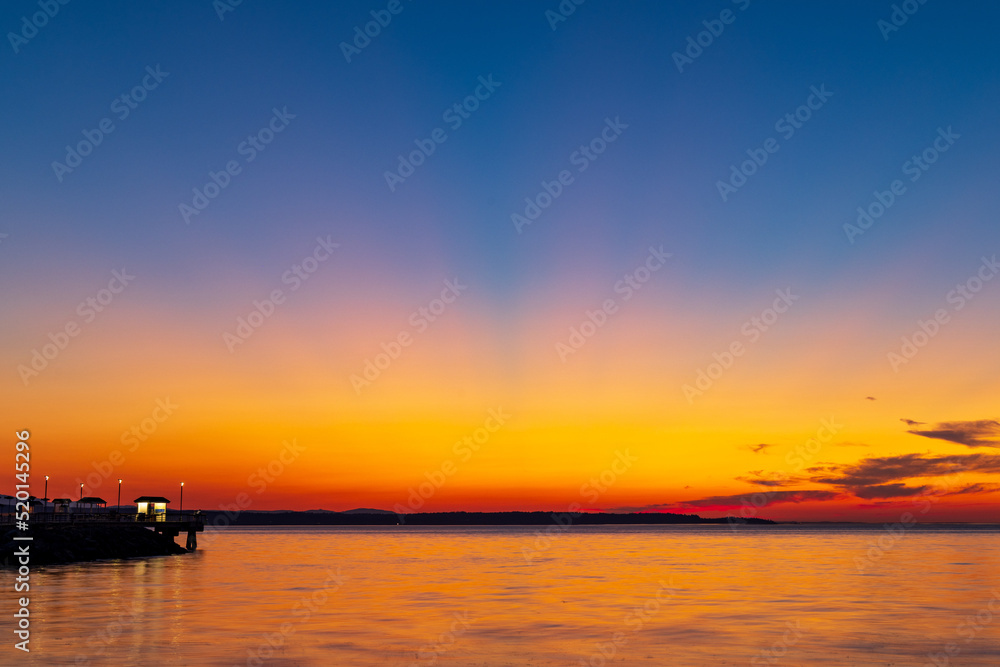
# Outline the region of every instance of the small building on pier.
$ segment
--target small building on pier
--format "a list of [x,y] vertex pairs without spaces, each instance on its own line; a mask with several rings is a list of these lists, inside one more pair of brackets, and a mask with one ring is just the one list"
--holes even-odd
[[80,510],[90,513],[101,513],[106,512],[107,501],[99,497],[82,497],[77,501],[77,505]]
[[137,506],[137,521],[165,521],[167,508],[166,507],[171,501],[165,497],[153,496],[142,496],[135,499]]
[[72,501],[68,498],[57,498],[52,501],[53,508],[53,512],[57,514],[69,514]]

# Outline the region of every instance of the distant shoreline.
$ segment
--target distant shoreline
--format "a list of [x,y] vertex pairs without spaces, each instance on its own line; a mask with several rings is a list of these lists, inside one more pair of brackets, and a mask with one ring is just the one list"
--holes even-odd
[[707,524],[774,525],[779,523],[771,520],[755,518],[746,519],[733,517],[705,518],[695,515],[663,513],[634,513],[620,514],[589,512],[577,513],[555,512],[444,512],[399,514],[382,510],[341,512],[323,511],[250,511],[234,512],[203,510],[206,526],[235,525],[420,525],[549,525],[555,523],[579,525],[622,525]]

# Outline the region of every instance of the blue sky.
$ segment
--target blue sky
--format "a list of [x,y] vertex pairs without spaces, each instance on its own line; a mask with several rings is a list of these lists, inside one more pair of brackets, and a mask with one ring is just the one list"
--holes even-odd
[[[395,411],[430,400],[483,401],[488,391],[561,394],[587,417],[593,396],[671,406],[683,385],[782,289],[792,287],[803,299],[732,380],[747,396],[720,402],[711,416],[693,412],[707,430],[759,399],[783,405],[783,392],[813,382],[853,396],[891,388],[918,404],[968,405],[969,414],[923,415],[929,421],[983,420],[999,361],[987,343],[997,313],[995,287],[952,325],[909,379],[890,371],[884,354],[944,302],[945,294],[1000,248],[996,170],[1000,7],[988,2],[925,2],[885,39],[879,24],[894,13],[889,2],[585,2],[553,29],[545,12],[558,11],[559,2],[439,2],[402,0],[386,26],[347,61],[342,46],[388,2],[280,3],[245,0],[220,18],[213,2],[70,2],[15,51],[8,36],[39,11],[38,2],[14,0],[0,10],[0,76],[7,103],[0,107],[0,234],[4,339],[13,406],[63,400],[83,410],[84,376],[130,395],[162,396],[159,384],[197,393],[210,386],[239,405],[266,403],[275,387],[348,392],[336,409]],[[471,286],[449,319],[378,390],[357,398],[347,379],[451,278]],[[23,393],[16,368],[122,266],[137,275],[134,285],[38,385],[40,394]],[[585,312],[613,295],[613,284],[644,261],[651,245],[673,254],[670,264],[568,372],[551,350]],[[219,337],[326,236],[341,244],[341,253],[234,357]],[[844,228],[897,178],[907,187],[878,222],[850,243]],[[518,232],[511,218],[565,169],[574,179],[536,221]],[[58,179],[52,166],[107,117],[115,125],[78,167]],[[392,191],[384,174],[441,127],[448,137]],[[724,201],[716,184],[773,138],[780,147]],[[232,160],[239,169],[202,212],[186,221],[179,209]],[[948,131],[957,137],[917,181],[909,182],[902,165]],[[775,124],[820,89],[832,93],[789,138]],[[496,87],[455,130],[442,114],[476,91],[486,79]],[[111,104],[148,78],[149,68],[167,73],[122,120]],[[572,155],[600,135],[609,122],[620,128],[615,140],[581,172]],[[277,115],[283,128],[251,162],[239,148]],[[962,368],[962,392],[932,391],[945,368]],[[112,434],[123,417],[110,404],[90,411]],[[706,45],[681,72],[676,65],[690,38]],[[887,430],[905,416],[902,399],[880,417]],[[795,410],[826,413],[819,397],[809,395]],[[716,485],[707,495],[735,492]]]
[[[196,273],[206,245],[253,263],[283,244],[346,219],[363,221],[366,252],[385,253],[406,268],[433,271],[444,264],[477,275],[502,299],[537,281],[557,257],[573,271],[625,264],[648,242],[665,242],[683,251],[692,280],[768,281],[777,267],[827,280],[848,266],[852,273],[890,262],[915,244],[932,244],[945,264],[965,261],[967,249],[993,238],[993,221],[982,211],[997,134],[992,112],[998,104],[996,47],[990,37],[998,9],[986,3],[950,7],[926,5],[885,42],[875,24],[890,8],[868,3],[792,5],[701,3],[683,7],[661,3],[585,3],[553,32],[545,18],[546,3],[402,3],[403,11],[348,64],[339,47],[377,6],[361,3],[269,6],[248,0],[219,20],[210,3],[128,5],[111,3],[67,4],[17,55],[7,51],[3,72],[14,103],[2,111],[7,156],[3,191],[11,234],[79,260],[136,256],[166,274],[185,264]],[[903,160],[932,141],[938,127],[953,126],[963,139],[856,249],[842,242],[841,223],[895,177]],[[595,136],[607,115],[627,122],[629,130],[524,237],[513,236],[509,216],[563,167],[573,149]],[[290,129],[186,230],[176,206],[233,156],[241,139],[263,126],[276,106],[297,115]],[[824,84],[835,96],[727,203],[720,201],[715,184],[743,154],[775,134],[774,121],[804,102],[811,86]],[[389,193],[382,175],[412,143],[442,125],[441,112],[474,90],[477,77],[492,74],[502,85],[397,192]],[[170,75],[63,184],[55,181],[50,163],[109,112],[109,102],[141,81],[146,65],[159,65]],[[671,55],[729,7],[736,20],[680,74]],[[34,4],[9,3],[4,25],[12,30]],[[942,233],[940,215],[960,215],[963,239]],[[42,253],[25,252],[5,264],[30,272]],[[978,194],[978,210],[967,210],[970,189]]]

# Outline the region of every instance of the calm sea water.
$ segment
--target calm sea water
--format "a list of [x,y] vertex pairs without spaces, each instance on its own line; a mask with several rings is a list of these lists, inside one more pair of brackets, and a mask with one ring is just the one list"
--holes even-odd
[[[40,568],[32,574],[30,655],[13,649],[11,637],[0,651],[0,664],[61,665],[611,665],[934,665],[1000,665],[1000,528],[921,526],[893,539],[880,527],[777,526],[773,527],[683,526],[575,527],[538,540],[538,527],[233,528],[202,537],[198,553],[182,556]],[[4,572],[4,609],[14,610],[12,574]]]

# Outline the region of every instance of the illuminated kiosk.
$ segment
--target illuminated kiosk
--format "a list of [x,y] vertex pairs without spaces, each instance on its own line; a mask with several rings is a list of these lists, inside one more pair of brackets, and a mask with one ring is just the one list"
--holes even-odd
[[166,520],[166,507],[171,501],[163,497],[146,496],[142,496],[134,500],[137,505],[137,513],[136,520],[153,522]]
[[172,518],[167,516],[167,506],[171,501],[165,497],[141,496],[135,500],[137,507],[136,522],[145,523],[146,527],[171,538],[176,538],[182,530],[187,532],[187,538],[186,547],[189,552],[197,549],[197,542],[196,533],[204,531],[204,520],[201,512],[197,510],[189,512],[176,512]]

